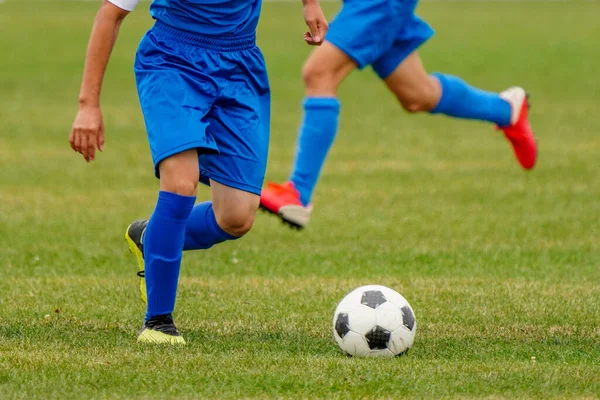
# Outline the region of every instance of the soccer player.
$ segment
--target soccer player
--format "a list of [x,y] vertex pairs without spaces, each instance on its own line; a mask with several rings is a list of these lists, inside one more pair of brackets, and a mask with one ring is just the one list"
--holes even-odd
[[[255,40],[262,0],[154,0],[149,11],[156,22],[143,38],[137,52],[134,66],[139,97],[145,121],[156,176],[160,179],[160,189],[154,211],[148,221],[136,221],[127,228],[126,237],[130,249],[138,258],[141,295],[148,302],[145,320],[138,342],[185,344],[172,319],[183,250],[207,249],[218,243],[239,238],[249,231],[253,223],[263,182],[268,149],[270,116],[270,91],[264,60]],[[89,42],[79,100],[79,108],[69,139],[72,148],[83,155],[87,162],[94,161],[97,150],[103,151],[104,129],[100,103],[100,92],[105,70],[122,21],[140,0],[104,0],[96,17]],[[310,29],[304,36],[309,45],[321,45],[328,26],[317,0],[303,0],[305,20]],[[213,200],[195,204],[198,181],[210,185]]]
[[460,118],[491,122],[503,131],[513,148],[519,162],[526,170],[534,167],[537,152],[536,144],[528,119],[528,105],[525,90],[514,87],[497,94],[474,88],[458,77],[440,73],[428,74],[422,64],[417,49],[433,35],[432,27],[414,14],[418,0],[344,0],[341,10],[330,26],[325,43],[311,54],[302,70],[305,87],[304,116],[298,137],[295,160],[289,181],[283,184],[268,183],[261,196],[261,207],[278,216],[293,227],[304,228],[309,221],[312,210],[311,198],[327,155],[336,135],[340,105],[336,95],[337,89],[346,76],[353,71],[370,65],[389,90],[393,92],[404,109],[410,112],[424,112]]

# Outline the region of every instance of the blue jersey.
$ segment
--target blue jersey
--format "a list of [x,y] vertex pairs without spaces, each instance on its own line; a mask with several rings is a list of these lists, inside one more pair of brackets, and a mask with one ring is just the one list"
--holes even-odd
[[221,37],[249,35],[255,33],[259,18],[262,0],[154,0],[150,8],[150,12],[153,18],[174,28],[195,33],[206,36],[217,36]]

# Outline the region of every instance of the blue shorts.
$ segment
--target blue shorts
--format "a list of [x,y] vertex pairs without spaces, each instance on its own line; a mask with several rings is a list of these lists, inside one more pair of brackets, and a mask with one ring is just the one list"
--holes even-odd
[[135,70],[138,93],[145,121],[156,176],[159,177],[158,165],[165,158],[189,149],[198,149],[199,159],[200,181],[209,185],[209,178],[224,185],[260,195],[265,172],[268,152],[270,120],[270,89],[263,55],[256,45],[254,35],[229,39],[200,36],[172,28],[158,21],[142,39],[136,55]]
[[377,74],[383,79],[387,78],[405,58],[427,41],[434,33],[433,29],[424,21],[414,14],[417,0],[345,0],[341,10],[331,23],[326,39],[355,61],[359,69],[371,65]]

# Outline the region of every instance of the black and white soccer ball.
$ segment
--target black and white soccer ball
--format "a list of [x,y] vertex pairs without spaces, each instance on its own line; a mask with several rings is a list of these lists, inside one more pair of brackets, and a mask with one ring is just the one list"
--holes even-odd
[[387,287],[376,285],[370,285],[357,288],[344,297],[335,310],[333,321],[333,332],[336,342],[343,351],[351,356],[364,357],[392,357],[402,355],[411,347],[415,339],[416,327],[416,320],[413,310],[405,298],[397,292]]

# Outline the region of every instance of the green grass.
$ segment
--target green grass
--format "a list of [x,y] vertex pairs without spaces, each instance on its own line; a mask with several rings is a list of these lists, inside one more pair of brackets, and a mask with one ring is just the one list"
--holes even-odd
[[[135,264],[121,235],[129,222],[151,212],[157,191],[133,81],[132,62],[137,42],[151,22],[144,4],[126,20],[107,75],[103,98],[107,136],[106,151],[90,166],[68,148],[67,135],[74,116],[85,47],[97,3],[8,1],[0,5],[0,354],[0,393],[2,398],[223,398],[260,397],[293,398],[436,397],[598,398],[600,394],[600,148],[598,107],[600,103],[598,2],[524,3],[435,2],[422,4],[420,12],[438,31],[421,53],[430,70],[455,73],[488,90],[499,90],[514,84],[525,85],[532,95],[531,117],[541,144],[539,166],[530,174],[519,170],[503,137],[484,124],[404,114],[371,72],[354,73],[339,92],[343,103],[341,130],[315,197],[316,211],[309,229],[301,233],[289,230],[268,215],[259,215],[252,233],[236,242],[185,255],[175,319],[189,344],[181,349],[140,346],[134,341],[145,311],[136,294]],[[355,286],[374,282],[398,289],[411,302],[418,320],[417,340],[408,357],[391,360],[348,359],[338,352],[329,327],[336,303]],[[300,4],[265,4],[259,39],[269,65],[274,102],[268,179],[285,180],[292,160],[302,94],[300,67],[309,51],[300,40],[303,29]],[[333,15],[338,4],[327,3],[327,15]],[[209,191],[202,187],[198,198],[205,199]]]

